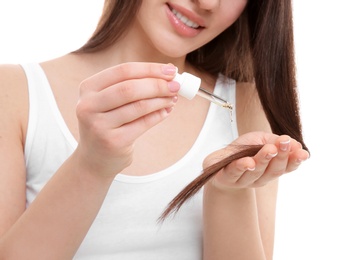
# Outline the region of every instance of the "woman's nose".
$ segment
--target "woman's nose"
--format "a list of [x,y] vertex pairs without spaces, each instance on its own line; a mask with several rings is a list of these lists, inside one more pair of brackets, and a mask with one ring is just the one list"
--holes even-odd
[[220,2],[220,0],[196,0],[197,3],[200,8],[208,11],[212,11],[219,6]]

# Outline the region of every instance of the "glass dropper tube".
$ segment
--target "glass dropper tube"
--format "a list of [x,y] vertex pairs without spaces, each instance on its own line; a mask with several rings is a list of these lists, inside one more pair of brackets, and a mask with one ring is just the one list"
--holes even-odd
[[231,104],[227,101],[216,95],[202,88],[199,88],[198,92],[196,94],[201,97],[206,99],[215,104],[221,107],[226,108],[230,110],[234,109],[233,108],[232,104]]

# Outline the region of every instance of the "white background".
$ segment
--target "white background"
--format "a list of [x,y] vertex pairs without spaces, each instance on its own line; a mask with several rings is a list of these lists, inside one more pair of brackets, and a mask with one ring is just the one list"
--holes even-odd
[[[281,180],[277,214],[275,260],[362,259],[362,204],[361,171],[362,154],[361,127],[362,97],[361,93],[362,55],[362,5],[359,0],[295,0],[294,5],[297,70],[300,91],[301,109],[305,138],[313,156],[297,172],[284,176]],[[0,0],[0,63],[16,63],[51,59],[80,47],[89,37],[95,26],[101,11],[103,0],[67,0],[57,1],[35,0]]]

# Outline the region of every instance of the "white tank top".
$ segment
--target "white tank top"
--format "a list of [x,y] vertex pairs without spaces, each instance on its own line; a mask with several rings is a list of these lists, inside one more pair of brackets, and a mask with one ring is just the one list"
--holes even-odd
[[[202,190],[185,204],[175,216],[168,219],[162,224],[158,224],[157,220],[169,202],[189,183],[201,172],[203,159],[213,151],[224,147],[237,137],[237,131],[235,113],[231,122],[229,110],[211,104],[205,122],[197,139],[187,154],[173,165],[159,172],[144,176],[131,176],[119,174],[115,177],[98,215],[81,245],[74,259],[99,259],[106,260],[110,259],[135,260],[202,260]],[[22,64],[27,77],[29,93],[29,120],[25,148],[25,153],[27,172],[27,205],[33,201],[41,189],[57,170],[60,166],[73,152],[77,146],[77,142],[68,128],[58,108],[51,88],[44,72],[39,64]],[[214,93],[235,104],[235,82],[220,75],[215,86]]]

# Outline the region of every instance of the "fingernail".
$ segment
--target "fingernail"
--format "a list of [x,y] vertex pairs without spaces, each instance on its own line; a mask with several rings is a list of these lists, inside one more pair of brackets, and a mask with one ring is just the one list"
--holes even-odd
[[280,144],[279,149],[284,152],[288,150],[290,142],[290,138],[289,140],[282,142],[280,142]]
[[248,171],[253,171],[257,168],[254,167],[252,168],[247,168]]
[[168,65],[163,65],[162,68],[162,73],[166,75],[175,75],[176,73],[176,69],[177,71],[176,67],[170,64],[166,64]]
[[172,102],[175,103],[178,101],[178,96],[174,96],[172,99]]
[[275,153],[273,154],[269,153],[266,155],[266,159],[269,160],[277,156],[278,154],[279,153]]
[[180,84],[178,82],[174,81],[170,81],[169,83],[168,81],[168,87],[171,92],[178,92],[180,88]]
[[301,159],[297,159],[296,162],[298,164],[300,164],[304,162],[305,161]]
[[165,108],[165,110],[167,113],[167,114],[171,113],[171,112],[173,109],[173,107],[167,107],[169,108]]

